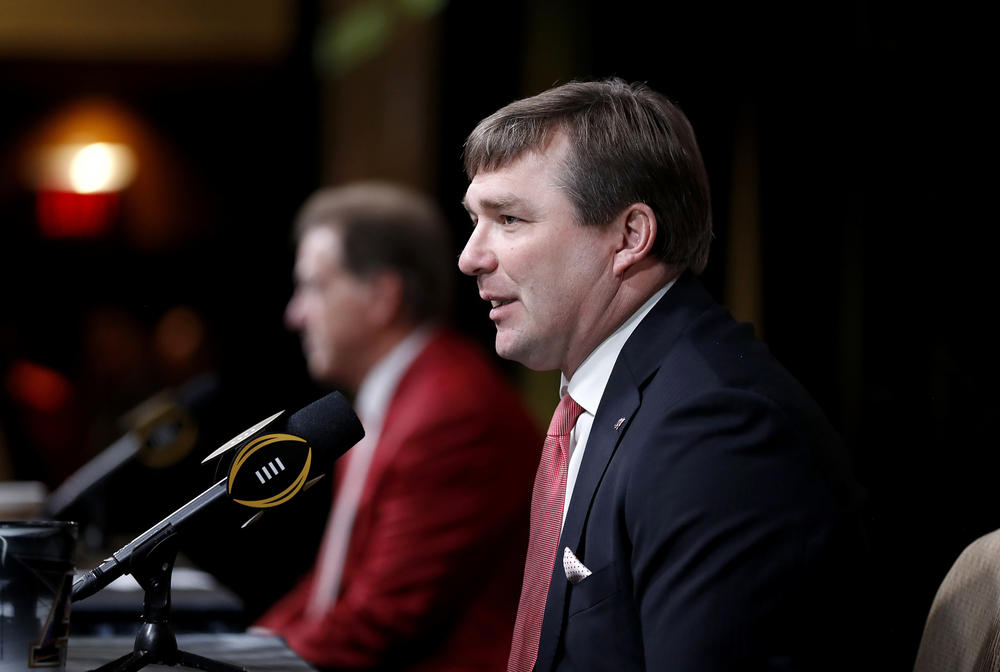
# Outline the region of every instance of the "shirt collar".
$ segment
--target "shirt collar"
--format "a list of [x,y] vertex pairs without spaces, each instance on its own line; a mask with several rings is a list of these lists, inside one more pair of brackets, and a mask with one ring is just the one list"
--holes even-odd
[[360,385],[356,402],[358,414],[367,433],[377,434],[390,401],[401,378],[431,338],[431,328],[424,326],[413,331],[372,367]]
[[666,284],[655,293],[620,326],[591,352],[577,370],[571,379],[567,380],[565,375],[561,375],[560,390],[560,398],[567,393],[591,416],[595,416],[606,386],[619,355],[629,337],[642,320],[674,283],[676,279]]

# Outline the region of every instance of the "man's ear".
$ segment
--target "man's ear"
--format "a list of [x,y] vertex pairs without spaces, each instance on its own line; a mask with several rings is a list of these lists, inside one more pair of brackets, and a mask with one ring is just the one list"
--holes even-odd
[[367,311],[369,319],[380,328],[384,328],[393,324],[404,309],[404,294],[402,277],[397,273],[386,271],[377,273],[369,279],[370,293],[371,300]]
[[656,238],[658,223],[654,214],[650,207],[644,203],[635,203],[628,206],[619,217],[615,225],[621,236],[613,260],[613,270],[616,276],[621,276],[629,269],[652,254],[653,245]]

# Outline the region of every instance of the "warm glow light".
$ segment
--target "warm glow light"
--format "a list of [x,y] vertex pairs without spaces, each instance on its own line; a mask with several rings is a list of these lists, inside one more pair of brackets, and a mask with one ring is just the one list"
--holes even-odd
[[133,180],[136,169],[135,155],[128,146],[121,144],[100,142],[83,145],[77,144],[68,144],[49,148],[45,153],[41,172],[40,187],[83,194],[120,192]]
[[115,159],[107,143],[95,143],[84,147],[77,152],[70,164],[70,182],[75,192],[80,193],[91,193],[103,191],[108,191],[107,186],[111,181],[115,168]]

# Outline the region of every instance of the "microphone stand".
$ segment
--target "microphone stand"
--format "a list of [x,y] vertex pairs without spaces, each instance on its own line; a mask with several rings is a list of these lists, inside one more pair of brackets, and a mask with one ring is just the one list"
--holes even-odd
[[135,637],[134,651],[89,672],[134,672],[150,664],[185,667],[210,672],[247,672],[246,668],[211,659],[179,649],[169,621],[171,605],[171,576],[178,549],[178,543],[176,534],[166,534],[139,558],[133,556],[131,574],[145,591],[142,618],[143,624]]

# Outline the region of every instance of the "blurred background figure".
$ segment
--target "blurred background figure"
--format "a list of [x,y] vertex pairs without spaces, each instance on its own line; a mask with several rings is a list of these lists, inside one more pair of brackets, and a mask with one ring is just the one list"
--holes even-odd
[[383,183],[361,183],[319,191],[305,204],[297,223],[296,288],[285,313],[288,326],[299,332],[311,376],[356,395],[355,405],[367,437],[338,461],[338,485],[319,556],[312,571],[258,621],[256,626],[280,634],[297,653],[317,666],[344,669],[504,670],[527,538],[527,509],[541,438],[515,393],[476,347],[444,327],[450,310],[453,264],[445,219],[431,201],[413,191]]

